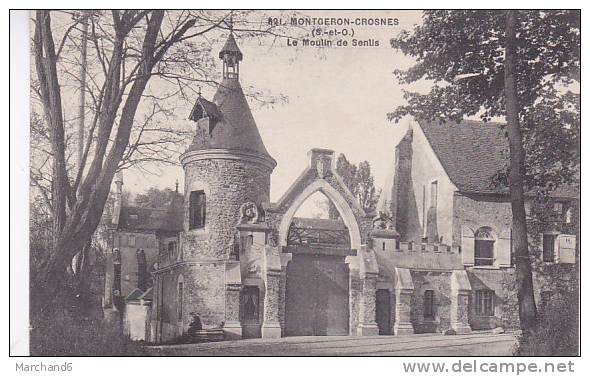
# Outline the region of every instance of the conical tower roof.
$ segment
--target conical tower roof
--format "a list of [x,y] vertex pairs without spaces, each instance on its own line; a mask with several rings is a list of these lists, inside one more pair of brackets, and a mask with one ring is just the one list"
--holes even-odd
[[243,57],[242,53],[238,46],[236,41],[233,35],[233,33],[230,33],[230,34],[222,49],[219,53],[219,58],[222,59],[227,54],[232,54],[237,56],[239,61],[241,61]]
[[[222,149],[247,152],[256,154],[270,160],[275,164],[265,147],[252,114],[246,98],[244,94],[237,75],[229,77],[225,77],[219,86],[211,103],[200,96],[191,114],[191,120],[198,121],[206,116],[209,120],[205,135],[198,131],[188,151],[197,151],[209,149]],[[230,34],[220,54],[221,59],[227,54],[237,55],[241,61],[242,55],[232,34]]]

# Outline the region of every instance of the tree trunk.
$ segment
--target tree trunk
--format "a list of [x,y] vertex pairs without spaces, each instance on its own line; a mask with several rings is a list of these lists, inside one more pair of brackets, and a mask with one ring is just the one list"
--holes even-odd
[[512,213],[513,241],[516,270],[517,293],[519,305],[519,315],[521,328],[525,333],[535,329],[537,321],[537,312],[534,297],[531,262],[529,257],[524,192],[525,155],[519,121],[519,107],[517,93],[516,70],[516,50],[517,40],[516,36],[517,18],[517,10],[507,10],[506,29],[505,72],[504,85],[510,156],[510,168],[509,183]]
[[85,130],[85,102],[86,82],[87,60],[87,46],[88,24],[89,11],[82,11],[81,15],[82,19],[82,31],[81,52],[80,75],[79,109],[78,130],[78,160],[77,160],[79,168],[81,169],[84,150]]

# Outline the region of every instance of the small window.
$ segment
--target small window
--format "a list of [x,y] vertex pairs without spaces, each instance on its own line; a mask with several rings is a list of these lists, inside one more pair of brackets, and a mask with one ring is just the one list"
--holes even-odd
[[183,282],[179,282],[178,285],[178,295],[177,299],[178,305],[177,320],[182,323],[183,317],[183,290],[184,286]]
[[128,245],[132,247],[135,246],[136,242],[135,241],[135,235],[129,235],[129,243]]
[[571,223],[572,223],[572,207],[568,207],[568,208],[565,213],[565,215],[564,222],[568,224]]
[[495,241],[490,227],[482,227],[478,229],[475,235],[475,248],[474,252],[475,256],[475,266],[493,265],[494,261],[494,243]]
[[142,291],[146,291],[148,286],[148,277],[147,262],[144,250],[137,250],[136,254],[138,266],[138,283],[137,287]]
[[494,292],[491,290],[477,290],[475,296],[475,314],[478,316],[494,316]]
[[425,319],[434,319],[434,291],[432,290],[427,290],[424,292],[423,311],[423,315]]
[[382,250],[385,251],[386,249],[386,244],[384,240],[382,243]]
[[543,237],[543,261],[546,262],[554,262],[555,258],[555,244],[556,236],[558,235],[550,234],[544,234]]
[[206,202],[205,195],[204,191],[193,191],[190,193],[189,212],[189,229],[202,228],[205,226],[206,206]]
[[430,207],[432,208],[436,208],[437,206],[438,185],[437,181],[433,181],[431,184],[430,199]]
[[168,243],[168,257],[172,259],[176,258],[175,257],[176,249],[176,242],[172,241],[171,241],[169,242]]

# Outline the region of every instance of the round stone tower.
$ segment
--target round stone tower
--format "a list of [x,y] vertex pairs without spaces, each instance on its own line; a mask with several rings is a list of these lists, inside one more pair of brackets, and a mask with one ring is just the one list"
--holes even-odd
[[189,118],[196,123],[196,130],[193,142],[181,158],[185,174],[185,212],[183,240],[183,258],[188,261],[209,260],[229,260],[233,251],[233,242],[241,205],[247,202],[253,202],[259,206],[269,202],[270,184],[270,175],[277,163],[268,153],[263,143],[239,81],[239,65],[243,56],[235,41],[234,37],[232,32],[218,56],[223,62],[223,80],[211,102],[199,96]]

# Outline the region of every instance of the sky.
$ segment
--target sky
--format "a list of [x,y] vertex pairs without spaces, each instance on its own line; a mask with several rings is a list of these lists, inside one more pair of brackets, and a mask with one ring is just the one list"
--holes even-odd
[[[278,164],[271,177],[271,201],[277,201],[306,166],[308,151],[313,148],[327,148],[346,155],[351,162],[356,163],[366,160],[370,163],[377,187],[382,187],[393,166],[394,148],[407,127],[407,122],[394,123],[387,121],[386,114],[404,103],[402,89],[393,75],[393,70],[409,68],[414,61],[389,47],[390,38],[420,22],[421,14],[416,11],[315,11],[306,13],[311,17],[346,17],[357,18],[390,17],[399,19],[398,26],[354,26],[355,39],[379,41],[379,47],[340,47],[328,48],[306,47],[296,48],[289,46],[286,40],[281,40],[273,46],[261,45],[259,40],[238,38],[238,44],[244,56],[240,69],[240,79],[243,87],[249,86],[286,97],[287,102],[268,107],[251,100],[251,109],[266,147]],[[137,194],[151,186],[173,188],[176,179],[183,183],[182,167],[164,167],[158,175],[143,176],[139,171],[125,170],[125,189]],[[213,89],[203,88],[203,96],[211,99],[214,93]],[[223,44],[219,44],[212,51],[216,55]],[[343,29],[340,27],[330,27],[324,29]],[[186,108],[187,116],[192,108]]]

